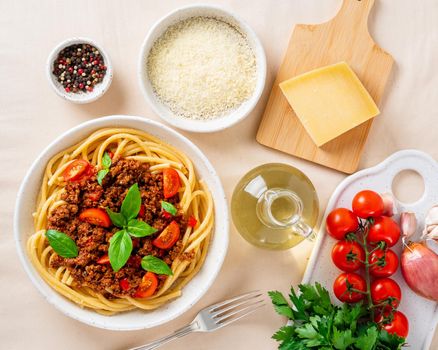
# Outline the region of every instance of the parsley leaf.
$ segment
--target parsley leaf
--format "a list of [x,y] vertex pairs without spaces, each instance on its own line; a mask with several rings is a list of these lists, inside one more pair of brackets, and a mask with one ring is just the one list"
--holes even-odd
[[293,312],[289,305],[287,301],[281,293],[277,291],[270,291],[272,292],[268,292],[268,294],[271,298],[275,311],[280,315],[285,316],[290,319],[293,319]]
[[303,296],[298,297],[296,293],[293,288],[291,288],[291,292],[289,295],[290,299],[292,302],[294,306],[293,315],[293,319],[298,320],[308,320],[308,316],[306,312],[306,306],[304,302]]
[[398,336],[398,335],[394,334],[390,334],[385,330],[381,329],[379,332],[378,337],[378,345],[379,345],[384,348],[388,348],[396,350],[400,350],[405,343],[405,339]]
[[333,312],[333,308],[328,291],[323,288],[319,283],[316,283],[315,286],[306,285],[304,284],[299,286],[300,291],[302,296],[308,301],[313,303],[312,307],[315,313],[319,315],[329,315]]
[[355,342],[355,346],[359,349],[364,350],[370,350],[374,349],[376,342],[378,334],[377,329],[374,325],[370,327],[365,329],[367,330],[362,333],[362,334],[358,336]]
[[278,341],[285,341],[289,339],[292,335],[294,332],[294,328],[291,326],[282,326],[272,337],[272,338]]
[[353,338],[351,329],[349,329],[342,331],[339,330],[335,327],[333,327],[333,344],[334,348],[340,350],[344,350],[348,349],[349,346],[355,342],[354,338]]
[[[312,339],[316,340],[319,336],[319,334],[317,330],[313,327],[312,323],[307,323],[302,326],[296,328],[295,332],[297,333],[299,337],[307,339]],[[315,342],[315,345],[322,345],[318,343],[320,342]]]
[[358,303],[353,305],[344,304],[336,311],[334,319],[334,324],[338,327],[344,327],[348,326],[353,332],[356,331],[357,320],[363,316],[367,313],[365,306],[361,303]]

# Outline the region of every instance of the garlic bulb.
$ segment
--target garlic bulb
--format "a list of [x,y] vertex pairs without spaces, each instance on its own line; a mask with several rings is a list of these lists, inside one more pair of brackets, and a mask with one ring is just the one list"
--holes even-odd
[[402,240],[405,245],[406,241],[410,240],[413,235],[415,234],[417,227],[417,220],[415,214],[411,212],[402,212],[400,216],[400,223],[402,235]]
[[393,195],[390,193],[384,193],[380,195],[383,201],[384,207],[383,215],[386,216],[391,217],[395,214],[397,214],[397,210],[394,199]]
[[425,226],[422,235],[421,239],[438,239],[438,206],[433,206],[429,211],[425,219]]

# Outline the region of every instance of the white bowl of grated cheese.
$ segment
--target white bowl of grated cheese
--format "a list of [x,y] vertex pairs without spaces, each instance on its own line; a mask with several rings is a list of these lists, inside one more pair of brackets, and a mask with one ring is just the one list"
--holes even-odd
[[235,15],[219,7],[208,5],[191,5],[175,10],[158,21],[147,34],[142,46],[138,64],[138,74],[141,90],[153,109],[162,119],[178,128],[194,132],[212,132],[225,129],[244,119],[254,108],[263,92],[266,76],[266,59],[263,47],[255,33],[247,24]]

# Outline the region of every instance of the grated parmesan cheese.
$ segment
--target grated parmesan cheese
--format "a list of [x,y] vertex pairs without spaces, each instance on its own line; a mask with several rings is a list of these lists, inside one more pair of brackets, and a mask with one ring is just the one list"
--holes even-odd
[[192,17],[170,26],[154,44],[147,59],[147,72],[154,91],[160,100],[165,104],[175,113],[181,116],[192,119],[210,119],[222,116],[231,110],[237,108],[253,94],[256,83],[256,58],[246,38],[239,30],[227,23],[216,18],[204,17]]

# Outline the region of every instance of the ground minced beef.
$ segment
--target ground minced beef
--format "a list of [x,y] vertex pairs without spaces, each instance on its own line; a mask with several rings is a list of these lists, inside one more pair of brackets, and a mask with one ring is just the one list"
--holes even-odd
[[[163,250],[154,246],[152,242],[173,219],[179,224],[181,233],[185,232],[187,224],[180,211],[175,217],[164,218],[162,214],[161,201],[166,200],[178,208],[177,201],[177,196],[167,199],[163,195],[163,183],[162,174],[152,174],[149,170],[149,165],[133,160],[119,159],[114,160],[109,172],[104,178],[101,187],[97,182],[95,173],[88,178],[77,182],[68,182],[62,197],[66,204],[58,207],[51,213],[48,219],[48,229],[54,229],[69,235],[76,243],[79,249],[79,255],[75,258],[63,258],[58,256],[50,262],[53,268],[61,266],[67,267],[78,285],[88,287],[109,297],[132,295],[135,291],[145,273],[140,264],[142,257],[148,255],[158,256],[169,265],[181,253],[182,245],[182,233],[179,240],[170,250]],[[132,238],[133,244],[133,251],[126,265],[115,273],[110,264],[100,264],[96,262],[108,253],[109,241],[113,234],[120,230],[116,227],[104,228],[79,220],[79,214],[86,208],[109,208],[114,211],[118,212],[130,186],[137,182],[145,210],[144,216],[139,218],[158,230],[155,234],[142,238]],[[125,278],[129,281],[130,290],[125,291],[120,288],[120,281]],[[167,276],[158,274],[161,285]],[[194,256],[185,254],[182,258],[190,260]]]

